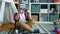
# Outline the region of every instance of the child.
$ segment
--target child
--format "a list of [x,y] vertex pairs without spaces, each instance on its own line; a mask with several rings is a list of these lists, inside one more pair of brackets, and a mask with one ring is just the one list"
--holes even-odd
[[[28,12],[25,12],[26,6],[25,4],[20,4],[18,7],[18,13],[15,13],[14,16],[15,23],[15,27],[18,27],[24,30],[28,30],[28,31],[32,32],[32,27],[31,27],[35,22],[34,21],[30,16]],[[28,11],[27,9],[26,11]]]

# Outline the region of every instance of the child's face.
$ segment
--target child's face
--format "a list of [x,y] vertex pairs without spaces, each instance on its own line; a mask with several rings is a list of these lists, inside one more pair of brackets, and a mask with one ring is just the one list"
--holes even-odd
[[24,11],[23,9],[19,9],[19,11],[18,12],[22,14]]

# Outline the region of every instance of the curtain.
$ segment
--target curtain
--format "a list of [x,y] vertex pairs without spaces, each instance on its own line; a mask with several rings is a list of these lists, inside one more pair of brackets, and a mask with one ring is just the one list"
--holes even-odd
[[0,12],[0,26],[2,24],[4,15],[5,3],[6,2],[2,2]]
[[16,11],[17,13],[17,9],[13,1],[14,0],[8,0],[10,1],[6,0],[4,1],[2,1],[1,9],[0,14],[0,21],[3,25],[3,23],[13,22],[14,24],[14,21],[13,16]]

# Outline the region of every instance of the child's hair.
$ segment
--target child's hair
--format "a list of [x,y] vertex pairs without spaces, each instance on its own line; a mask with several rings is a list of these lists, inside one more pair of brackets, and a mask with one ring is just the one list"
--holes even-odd
[[24,11],[27,12],[27,10]]
[[[18,13],[20,9],[22,9],[22,8],[20,8],[18,9]],[[23,9],[23,10],[25,10]]]
[[29,9],[25,9],[25,12],[29,11],[27,10]]

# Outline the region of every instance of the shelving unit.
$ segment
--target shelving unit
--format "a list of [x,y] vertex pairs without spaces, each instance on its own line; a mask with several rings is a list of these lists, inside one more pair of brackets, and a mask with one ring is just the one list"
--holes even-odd
[[[51,0],[51,2],[48,0],[46,1],[42,0],[42,2],[38,1],[40,2],[34,0],[34,1],[31,2],[30,0],[29,7],[29,8],[31,12],[30,11],[31,15],[33,13],[37,14],[36,13],[40,14],[39,15],[39,21],[42,22],[52,22],[58,19],[59,19],[60,12],[59,8],[60,9],[59,7],[60,7],[59,4],[60,6],[60,3],[56,2],[55,4],[54,1]],[[48,1],[50,2],[47,2]]]
[[[55,4],[55,3],[51,4],[50,3],[49,4],[43,4],[43,3],[42,4],[41,3],[40,4],[39,3],[34,4],[34,3],[31,3],[31,9],[30,10],[31,10],[31,13],[37,13],[40,14],[39,18],[40,20],[39,21],[48,21],[51,22],[52,21],[53,22],[54,20],[59,19],[59,10],[58,9],[59,7],[58,6],[59,4],[58,3]],[[32,6],[33,4],[34,6]],[[33,8],[33,7],[35,7]],[[38,6],[37,5],[38,5]],[[52,6],[53,5],[53,6]],[[37,8],[38,7],[38,8]],[[55,18],[54,18],[55,17]]]

